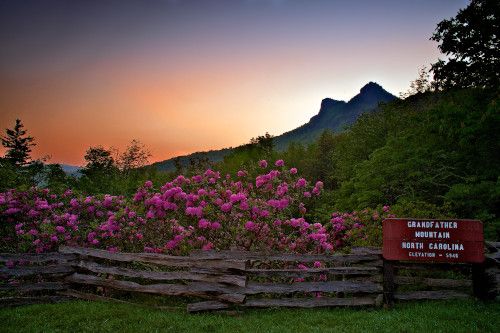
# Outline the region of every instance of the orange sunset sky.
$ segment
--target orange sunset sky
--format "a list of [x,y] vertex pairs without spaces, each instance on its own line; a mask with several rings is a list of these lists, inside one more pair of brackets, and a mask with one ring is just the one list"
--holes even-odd
[[301,125],[318,112],[321,100],[326,97],[347,100],[369,81],[375,81],[395,95],[407,89],[420,67],[435,61],[440,55],[435,43],[428,41],[438,21],[455,15],[458,9],[466,6],[467,1],[240,1],[7,1],[0,2],[0,128],[12,127],[16,118],[20,118],[37,143],[32,157],[52,156],[49,162],[82,165],[84,152],[89,146],[100,145],[122,149],[134,138],[143,142],[152,153],[151,162],[193,152],[240,145],[266,132],[277,135]]

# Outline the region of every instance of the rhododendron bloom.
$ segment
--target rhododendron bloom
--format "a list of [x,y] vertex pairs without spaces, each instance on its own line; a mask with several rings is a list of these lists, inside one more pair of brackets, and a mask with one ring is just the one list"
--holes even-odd
[[298,171],[297,168],[294,167],[289,170],[290,174],[294,175],[297,174]]
[[204,219],[200,219],[198,223],[198,227],[202,229],[210,228],[211,224],[208,220]]
[[268,164],[266,160],[260,160],[258,163],[258,164],[261,168],[265,168],[269,165]]
[[301,179],[298,179],[295,185],[298,188],[305,187],[307,183],[307,181],[303,178],[299,178]]
[[244,226],[246,230],[252,231],[254,230],[256,226],[254,222],[250,221],[247,221]]
[[205,245],[203,245],[202,249],[203,251],[207,251],[213,249],[214,246],[212,242],[210,242],[206,243]]
[[229,212],[232,208],[232,204],[230,203],[225,203],[220,206],[222,207],[220,207],[223,212]]
[[275,163],[275,166],[278,167],[282,167],[284,166],[284,162],[281,158],[279,161],[278,159]]

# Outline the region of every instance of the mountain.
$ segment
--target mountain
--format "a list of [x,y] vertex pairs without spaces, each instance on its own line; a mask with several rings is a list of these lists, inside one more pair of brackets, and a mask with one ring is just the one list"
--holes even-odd
[[320,109],[318,114],[312,117],[309,122],[295,129],[285,133],[275,138],[275,143],[278,150],[282,150],[286,148],[290,142],[301,142],[306,143],[311,142],[326,129],[338,132],[342,130],[347,126],[355,122],[358,117],[363,113],[374,110],[381,102],[386,103],[397,98],[385,90],[375,82],[370,82],[360,89],[360,93],[352,98],[347,102],[326,98],[322,100]]
[[64,172],[68,175],[77,177],[81,175],[80,174],[81,167],[71,165],[61,164],[60,165]]
[[[379,103],[386,103],[398,98],[385,90],[378,83],[370,82],[361,88],[359,93],[347,102],[328,98],[322,100],[320,109],[318,114],[312,117],[309,122],[299,127],[274,138],[275,145],[278,150],[284,150],[292,142],[310,143],[325,130],[341,131],[350,124],[354,123],[359,116],[363,113],[373,111],[378,107]],[[214,150],[207,152],[197,152],[189,155],[177,157],[179,162],[185,166],[189,164],[190,159],[208,159],[214,162],[222,161],[224,157],[232,152],[232,147],[219,150]],[[175,158],[174,158],[152,164],[161,170],[171,171],[175,169]]]

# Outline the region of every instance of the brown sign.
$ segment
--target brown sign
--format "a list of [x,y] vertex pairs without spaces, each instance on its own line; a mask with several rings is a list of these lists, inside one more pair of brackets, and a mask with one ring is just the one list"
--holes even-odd
[[475,220],[446,220],[424,219],[392,218],[388,218],[383,221],[383,257],[388,260],[422,261],[429,262],[446,262],[479,263],[484,261],[484,244],[483,227],[481,221]]

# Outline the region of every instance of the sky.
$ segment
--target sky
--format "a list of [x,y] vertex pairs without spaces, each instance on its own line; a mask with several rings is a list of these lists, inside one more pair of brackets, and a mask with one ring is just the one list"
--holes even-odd
[[237,146],[267,132],[278,135],[304,124],[319,111],[321,100],[326,97],[347,100],[357,94],[362,86],[370,81],[376,82],[395,95],[407,90],[421,66],[434,62],[441,56],[436,43],[429,40],[439,20],[455,16],[458,10],[467,6],[467,0],[379,0],[375,1],[347,0],[151,0],[147,1],[107,0],[0,0],[0,129],[12,128],[16,118],[20,118],[37,143],[32,154],[34,158],[49,156],[51,163],[83,165],[85,151],[91,146],[99,145],[123,150],[132,139],[139,139],[152,153],[151,162],[193,152]]

